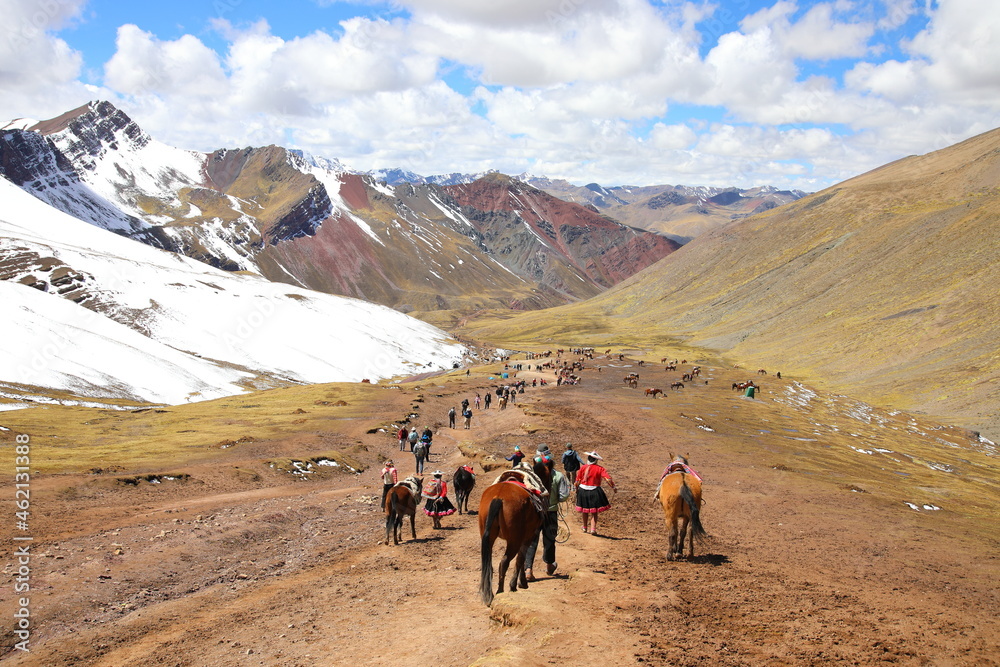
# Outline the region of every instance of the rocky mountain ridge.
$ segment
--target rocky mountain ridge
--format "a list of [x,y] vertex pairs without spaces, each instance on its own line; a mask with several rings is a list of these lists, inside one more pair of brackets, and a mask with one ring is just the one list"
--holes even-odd
[[[471,195],[463,205],[445,185],[403,183],[393,187],[368,175],[350,172],[338,162],[275,146],[217,150],[207,154],[173,148],[157,142],[111,103],[97,101],[47,121],[11,123],[0,132],[0,169],[6,178],[54,207],[94,224],[163,249],[179,252],[222,269],[254,272],[271,280],[331,293],[357,297],[406,311],[471,310],[486,307],[540,308],[589,297],[677,249],[676,242],[610,221],[574,205],[544,205],[546,220],[532,214],[530,222],[508,207],[495,210],[478,208],[472,202],[488,200]],[[534,227],[544,224],[555,230],[565,227],[580,239],[574,243],[547,243]],[[492,188],[488,178],[462,184],[463,193]],[[618,246],[643,250],[632,256],[615,250]],[[613,268],[596,259],[611,252]]]

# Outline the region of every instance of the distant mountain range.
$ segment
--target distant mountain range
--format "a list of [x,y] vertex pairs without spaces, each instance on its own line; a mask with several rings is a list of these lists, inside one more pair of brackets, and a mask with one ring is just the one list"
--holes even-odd
[[159,248],[174,251],[229,271],[248,271],[272,280],[329,293],[356,297],[405,311],[472,310],[488,307],[541,308],[592,296],[676,250],[680,245],[664,236],[617,223],[587,207],[565,202],[520,181],[492,173],[473,181],[458,176],[390,185],[372,175],[351,172],[338,162],[275,146],[196,152],[169,147],[153,139],[123,112],[107,102],[94,102],[45,122],[18,120],[0,131],[0,175],[69,215]]
[[[683,244],[697,236],[734,220],[754,215],[797,200],[808,194],[799,190],[780,190],[772,186],[761,186],[750,188],[667,185],[641,186],[603,186],[596,183],[578,186],[564,180],[536,176],[524,173],[513,178],[565,201],[580,204],[624,224],[662,234]],[[367,172],[373,177],[393,185],[404,184],[466,185],[488,176],[490,172],[475,174],[456,173],[424,177],[402,168]]]
[[[585,302],[505,320],[501,326],[477,328],[465,333],[507,343],[521,331],[603,347],[598,331],[611,338],[640,331],[649,339],[675,337],[693,345],[717,349],[733,360],[754,360],[751,375],[759,366],[876,403],[924,412],[1000,436],[1000,298],[1000,129],[932,153],[905,158],[788,204],[701,235],[656,265]],[[764,390],[778,386],[764,378]]]

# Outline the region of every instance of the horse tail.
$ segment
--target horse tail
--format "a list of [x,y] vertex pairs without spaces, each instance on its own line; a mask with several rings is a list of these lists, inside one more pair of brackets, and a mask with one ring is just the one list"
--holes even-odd
[[487,606],[491,605],[494,596],[492,588],[493,573],[492,558],[492,548],[493,544],[490,535],[493,524],[498,518],[502,510],[503,502],[501,498],[494,498],[490,504],[481,539],[481,570],[480,593],[481,598]]
[[707,534],[702,525],[700,519],[700,510],[699,503],[695,502],[692,492],[684,480],[679,492],[681,497],[688,506],[691,514],[691,523],[690,528],[694,537],[703,537]]

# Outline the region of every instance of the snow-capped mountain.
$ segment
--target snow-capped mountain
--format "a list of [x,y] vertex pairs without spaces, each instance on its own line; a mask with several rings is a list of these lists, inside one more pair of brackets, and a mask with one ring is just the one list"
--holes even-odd
[[[275,281],[389,305],[403,311],[465,310],[494,307],[539,308],[591,296],[675,250],[677,245],[658,235],[629,228],[580,207],[535,207],[534,213],[492,198],[488,208],[477,208],[483,197],[456,197],[497,174],[469,182],[467,175],[450,175],[392,186],[369,175],[349,171],[339,162],[276,146],[196,152],[169,147],[154,140],[123,112],[107,102],[95,102],[42,123],[21,120],[0,131],[0,174],[36,197],[73,216],[156,247],[174,251],[226,270],[251,272]],[[603,265],[602,255],[639,235],[644,251],[633,258],[618,256],[614,271]],[[563,228],[576,242],[548,242],[537,226],[549,227],[558,238]],[[563,217],[539,220],[536,212],[545,209]]]
[[79,397],[112,397],[171,403],[210,398],[277,383],[376,380],[400,374],[451,367],[467,350],[438,329],[383,306],[276,283],[256,276],[226,272],[182,256],[154,248],[71,217],[27,193],[5,179],[0,181],[0,311],[9,325],[0,343],[0,394],[7,397],[32,395],[40,388],[63,390]]

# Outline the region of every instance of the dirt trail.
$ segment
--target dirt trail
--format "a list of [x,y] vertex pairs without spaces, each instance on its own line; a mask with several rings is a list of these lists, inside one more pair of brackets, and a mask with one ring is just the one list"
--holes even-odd
[[[751,416],[788,417],[787,431],[803,429],[768,392],[754,403],[720,388],[742,376],[718,367],[711,384],[651,399],[621,385],[625,365],[585,372],[582,386],[531,389],[506,411],[476,411],[472,429],[439,429],[428,471],[439,467],[450,475],[464,460],[458,445],[478,448],[501,459],[518,443],[525,449],[546,441],[559,456],[566,442],[600,451],[620,490],[600,522],[600,536],[582,535],[575,511],[567,517],[571,537],[557,548],[558,575],[547,577],[539,561],[530,589],[498,596],[490,609],[478,600],[479,538],[475,515],[451,515],[439,532],[420,514],[416,539],[394,546],[380,545],[385,525],[375,506],[380,488],[376,470],[290,484],[287,477],[261,470],[262,486],[238,491],[212,485],[211,469],[189,471],[207,482],[148,489],[113,489],[74,499],[49,495],[51,541],[38,545],[33,653],[6,655],[11,665],[376,665],[417,660],[443,665],[643,664],[672,665],[943,664],[996,666],[1000,650],[998,543],[966,529],[960,515],[918,513],[874,493],[853,493],[841,484],[767,463],[769,441],[737,434]],[[649,500],[670,451],[685,451],[705,478],[704,523],[711,536],[689,561],[666,562],[662,514]],[[424,382],[422,412],[428,420],[494,383],[473,376],[463,388]],[[389,455],[404,475],[412,472],[412,456],[398,450],[389,434],[367,435],[372,465]],[[470,508],[498,471],[480,473]],[[7,609],[12,593],[4,589],[0,601]]]

